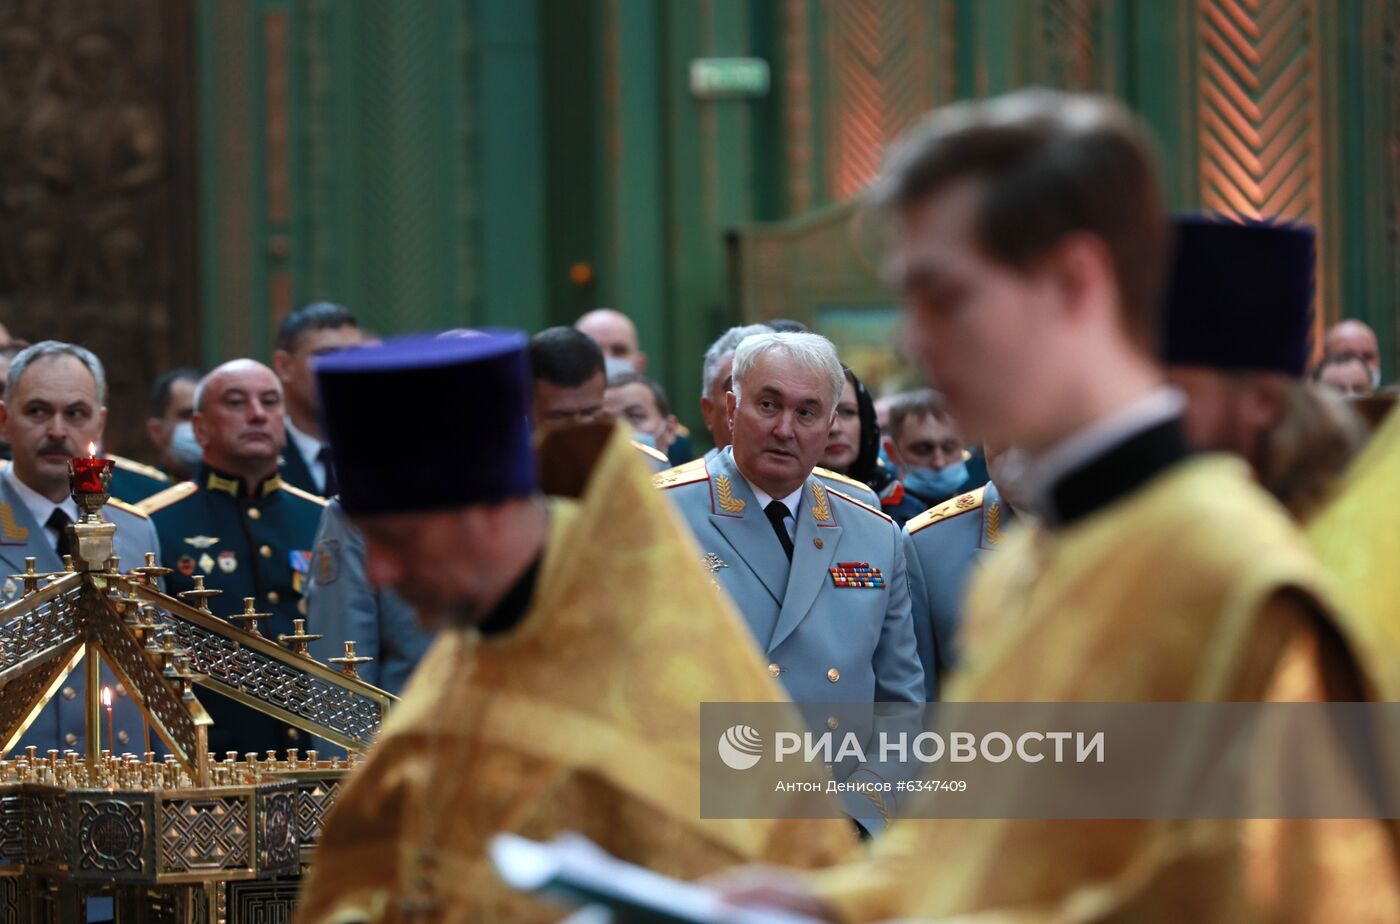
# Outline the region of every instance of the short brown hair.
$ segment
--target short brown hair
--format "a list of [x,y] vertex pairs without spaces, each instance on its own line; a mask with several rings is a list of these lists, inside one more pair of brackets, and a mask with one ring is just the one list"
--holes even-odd
[[899,441],[905,422],[911,419],[918,421],[931,417],[937,421],[950,424],[951,418],[942,395],[933,389],[920,389],[897,395],[891,406],[889,412],[889,422],[890,438]]
[[1170,225],[1159,193],[1152,138],[1140,120],[1121,104],[1106,97],[1045,90],[1023,90],[988,100],[961,103],[937,109],[906,133],[887,158],[880,178],[871,189],[870,200],[878,208],[898,210],[912,206],[958,181],[971,179],[985,182],[976,238],[985,254],[1018,270],[1028,269],[1070,233],[1086,232],[1102,239],[1109,249],[1118,287],[1125,330],[1139,344],[1151,350],[1158,332],[1160,286],[1169,252]]

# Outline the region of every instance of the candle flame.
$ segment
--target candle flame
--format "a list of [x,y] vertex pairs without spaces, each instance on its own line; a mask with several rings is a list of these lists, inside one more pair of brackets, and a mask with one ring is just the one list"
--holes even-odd
[[104,685],[101,696],[104,707],[111,707],[111,696],[112,698],[111,688]]
[[90,442],[88,447],[89,453],[89,457],[91,458],[95,457],[96,453],[96,446],[95,442]]

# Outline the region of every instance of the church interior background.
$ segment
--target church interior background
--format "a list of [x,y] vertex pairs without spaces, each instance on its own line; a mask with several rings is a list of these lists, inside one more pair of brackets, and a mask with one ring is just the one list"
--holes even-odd
[[852,201],[877,170],[885,144],[931,106],[1028,85],[1100,90],[1128,101],[1157,131],[1173,206],[1305,219],[1321,229],[1317,324],[1352,315],[1377,329],[1386,367],[1396,364],[1400,126],[1400,0],[105,0],[0,0],[0,318],[17,337],[78,339],[106,359],[112,386],[110,448],[141,457],[145,391],[162,370],[247,355],[266,359],[278,321],[295,305],[320,298],[345,303],[377,334],[474,324],[538,329],[608,305],[634,318],[654,371],[693,430],[703,346],[738,320],[793,316],[832,336],[868,380],[895,385],[904,372],[886,358],[895,316]]

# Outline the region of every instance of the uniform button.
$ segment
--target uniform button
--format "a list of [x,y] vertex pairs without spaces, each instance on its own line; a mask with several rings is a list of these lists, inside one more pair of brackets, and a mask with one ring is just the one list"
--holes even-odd
[[260,555],[265,558],[270,558],[272,555],[272,550],[270,546],[266,545],[262,545],[259,550]]
[[287,728],[287,736],[290,741],[299,741],[301,736],[299,730],[295,728]]
[[834,716],[828,716],[826,722],[828,729],[833,731],[839,728],[839,720]]
[[66,744],[72,746],[76,744],[78,740],[76,733],[70,732],[66,734],[64,739]]
[[770,676],[775,678],[779,676],[781,669],[779,665],[775,663],[770,663],[767,669]]
[[280,601],[280,595],[275,591],[271,591],[266,595],[269,603],[276,606]]
[[303,616],[308,615],[308,601],[306,597],[302,597],[297,604],[298,613]]
[[115,688],[116,695],[120,697],[125,697],[127,694],[123,684],[118,683]]
[[822,549],[824,546],[823,539],[819,538],[814,538],[813,543],[816,549]]
[[256,520],[260,519],[261,515],[259,508],[249,508],[246,515],[251,519]]
[[840,674],[839,670],[835,668],[831,668],[827,673],[827,678],[830,682],[834,683],[838,682],[840,678]]
[[62,691],[62,696],[68,700],[73,700],[76,696],[76,690],[71,687],[64,687]]
[[130,738],[129,733],[123,730],[118,732],[117,737],[118,742],[124,745],[128,743]]

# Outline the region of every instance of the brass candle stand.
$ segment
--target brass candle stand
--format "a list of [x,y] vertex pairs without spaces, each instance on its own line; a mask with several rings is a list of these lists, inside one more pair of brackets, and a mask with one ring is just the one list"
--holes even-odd
[[[0,924],[14,921],[55,924],[84,921],[87,898],[111,895],[119,920],[155,924],[242,924],[290,918],[301,874],[315,848],[321,820],[362,751],[371,744],[395,698],[355,675],[360,658],[350,646],[341,671],[315,660],[305,648],[312,636],[300,620],[293,635],[273,641],[258,633],[255,600],[244,601],[241,627],[213,614],[208,603],[217,592],[197,585],[179,599],[164,593],[159,582],[168,572],[149,554],[143,564],[123,572],[112,548],[116,527],[100,518],[110,472],[87,472],[85,487],[100,473],[102,491],[74,491],[83,516],[68,528],[75,553],[61,572],[44,574],[27,558],[21,597],[0,610]],[[346,749],[349,758],[327,759],[316,751],[214,756],[207,751],[211,719],[198,698],[208,689]],[[20,747],[25,733],[79,663],[85,671],[86,749],[83,753]],[[113,753],[101,744],[100,663],[108,665],[167,753]]]

